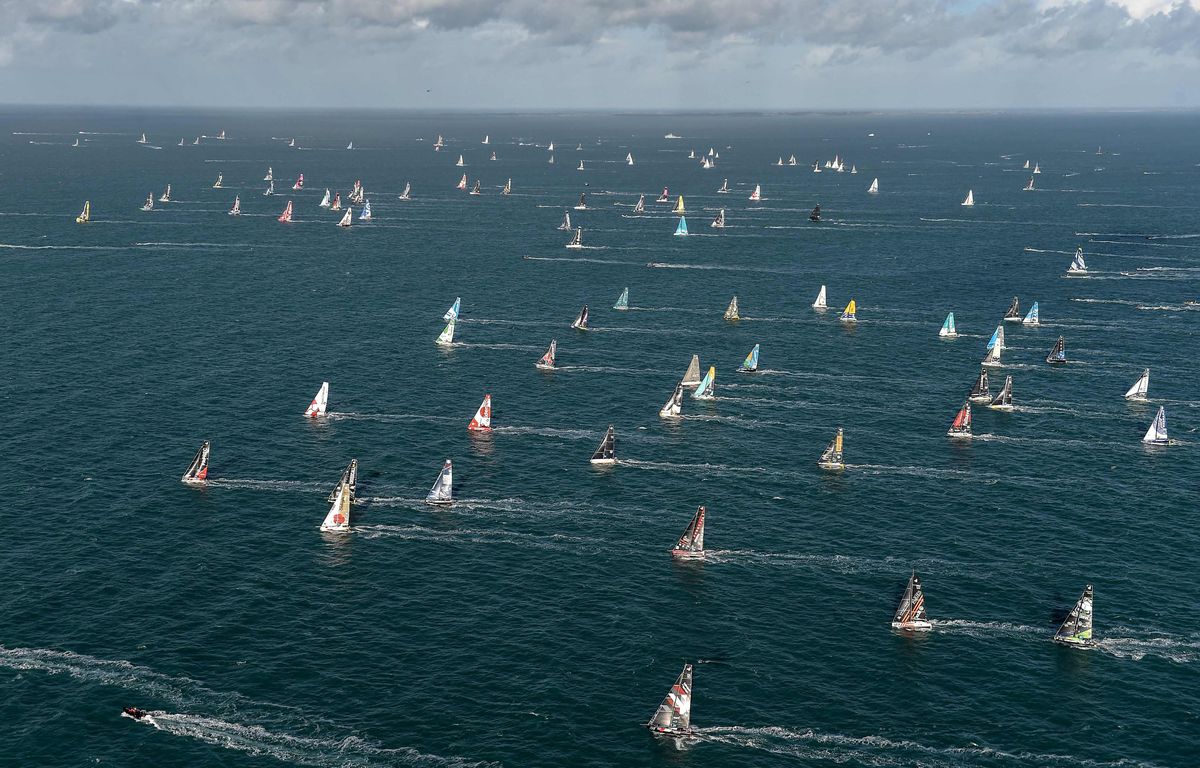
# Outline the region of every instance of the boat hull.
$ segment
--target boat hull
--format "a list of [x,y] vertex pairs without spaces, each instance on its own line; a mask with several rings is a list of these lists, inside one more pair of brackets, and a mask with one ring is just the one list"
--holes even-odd
[[672,559],[686,561],[692,561],[703,560],[705,557],[705,553],[703,550],[699,551],[674,549],[671,552]]
[[1012,412],[1015,408],[1011,405],[990,405],[990,403],[987,407],[992,410],[1004,412]]
[[925,621],[914,621],[912,622],[892,622],[891,627],[896,630],[907,631],[929,631],[933,628],[931,622]]
[[984,395],[972,396],[968,398],[970,402],[975,403],[990,404],[993,398],[990,394]]
[[552,371],[556,369],[557,366],[540,363],[536,363],[535,366],[537,369],[542,370]]
[[988,361],[981,362],[981,366],[985,367],[994,368],[998,368],[1003,367],[1002,363],[998,362]]
[[617,464],[617,460],[614,458],[603,458],[601,459],[590,459],[590,463],[593,465],[604,466],[612,466]]
[[952,439],[963,440],[969,440],[974,436],[968,432],[962,432],[948,431],[946,435]]
[[183,484],[191,486],[203,486],[207,483],[206,479],[189,478],[185,477],[180,480]]
[[845,469],[845,464],[842,462],[818,462],[818,467],[827,470],[832,470],[839,471]]
[[738,367],[735,371],[742,373],[757,373],[757,368]]
[[646,725],[652,734],[673,737],[684,737],[694,735],[695,732],[691,729],[665,728],[660,726],[650,725]]
[[568,244],[564,248],[575,250],[582,249],[583,247],[582,245]]
[[1095,647],[1098,643],[1094,640],[1083,640],[1067,637],[1062,638],[1056,637],[1052,639],[1056,644],[1061,645],[1066,647],[1088,649]]
[[434,506],[448,506],[454,503],[453,499],[447,500],[434,500],[426,499],[425,502],[426,504]]

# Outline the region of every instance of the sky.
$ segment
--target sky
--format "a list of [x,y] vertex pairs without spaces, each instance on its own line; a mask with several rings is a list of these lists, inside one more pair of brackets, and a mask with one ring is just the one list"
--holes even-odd
[[1200,0],[631,0],[58,0],[0,0],[0,103],[242,107],[527,110],[839,110],[1119,108],[1200,108]]

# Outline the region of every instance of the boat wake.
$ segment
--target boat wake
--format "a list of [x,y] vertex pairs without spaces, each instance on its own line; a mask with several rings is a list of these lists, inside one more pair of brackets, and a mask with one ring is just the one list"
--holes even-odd
[[420,421],[442,423],[460,422],[462,420],[454,417],[434,416],[419,414],[393,414],[346,412],[328,412],[324,418],[331,421],[342,420],[363,420],[387,422]]
[[1096,649],[1114,656],[1138,661],[1148,656],[1165,659],[1177,663],[1189,663],[1200,661],[1200,639],[1184,639],[1164,636],[1142,638],[1128,637],[1104,637],[1098,641]]
[[1053,628],[1041,628],[1004,622],[992,622],[949,619],[933,620],[933,631],[950,633],[965,634],[972,637],[991,638],[998,635],[1030,637],[1048,641],[1053,637]]
[[523,256],[523,260],[532,261],[559,262],[589,263],[615,265],[640,266],[641,262],[634,262],[615,260],[610,260],[586,258],[545,257]]
[[682,472],[716,473],[735,474],[764,474],[771,471],[764,467],[734,467],[726,465],[705,463],[701,464],[690,464],[667,462],[644,461],[629,459],[621,459],[620,465],[642,469]]
[[472,528],[438,529],[415,525],[404,525],[375,524],[354,526],[354,530],[357,536],[368,539],[383,538],[399,538],[405,540],[463,544],[508,544],[513,546],[560,550],[574,549],[584,545],[593,544],[595,540],[561,534],[533,534],[501,529],[476,529]]
[[441,345],[452,348],[481,349],[516,350],[531,352],[537,352],[542,350],[542,347],[537,346],[501,343],[451,342],[453,343]]
[[206,486],[211,487],[242,489],[286,491],[291,492],[328,492],[328,484],[306,481],[245,479],[235,478],[211,478],[206,481]]
[[492,429],[492,434],[527,435],[533,435],[571,439],[597,439],[603,435],[593,431],[576,429],[562,429],[546,427],[511,426],[497,426]]

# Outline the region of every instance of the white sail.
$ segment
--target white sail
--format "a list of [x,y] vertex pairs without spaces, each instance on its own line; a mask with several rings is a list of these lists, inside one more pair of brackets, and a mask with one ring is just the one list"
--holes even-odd
[[464,157],[460,154],[455,165],[457,167],[465,167]]
[[354,146],[353,141],[350,141],[347,146],[345,150],[353,150]]
[[538,361],[535,365],[536,368],[543,370],[554,370],[556,366],[556,352],[557,342],[553,338],[546,352]]
[[740,320],[740,314],[738,300],[736,295],[732,297],[732,298],[728,306],[723,315],[723,319],[728,320]]
[[582,240],[582,229],[577,227],[572,238],[565,246],[566,248],[573,249],[583,249]]
[[821,285],[818,295],[812,304],[812,307],[816,309],[827,309],[826,285]]
[[492,405],[491,394],[486,394],[475,415],[468,425],[468,430],[473,431],[491,431]]
[[676,387],[671,396],[660,410],[658,415],[663,418],[671,418],[680,417],[682,410],[682,406],[684,383],[679,383]]
[[1014,409],[1012,401],[1012,375],[1006,376],[1004,385],[992,401],[988,406],[991,409],[1005,411],[1011,411]]
[[617,463],[616,454],[616,447],[615,431],[613,426],[610,424],[600,444],[590,459],[590,463],[598,465],[613,465]]
[[1125,399],[1134,400],[1143,400],[1147,399],[1150,369],[1146,368],[1136,382],[1134,383],[1124,395]]
[[953,312],[949,312],[939,332],[939,337],[946,338],[953,338],[957,337],[954,316]]
[[338,226],[347,228],[352,225],[352,219],[353,211],[352,207],[347,207],[341,220],[338,222]]
[[209,467],[210,446],[209,441],[204,441],[194,457],[188,468],[182,476],[181,481],[186,484],[193,485],[200,485],[205,483],[208,475]]
[[1040,168],[1040,164],[1035,162],[1034,169],[1033,167],[1032,173],[1035,174],[1039,174],[1041,173]]
[[974,206],[973,190],[969,190],[965,198],[961,204],[963,206]]
[[634,160],[631,153],[627,153],[626,162],[626,163],[629,167],[634,165]]
[[452,463],[450,459],[446,459],[444,464],[433,486],[425,499],[426,503],[438,505],[445,505],[453,502],[452,491]]
[[170,202],[171,190],[171,186],[169,183],[162,194],[159,198],[159,202],[165,203]]
[[350,528],[351,494],[348,483],[344,482],[339,485],[336,496],[320,528],[324,532],[347,532]]
[[400,200],[411,200],[411,183],[406,182],[404,189],[402,193],[399,197]]
[[451,318],[447,323],[444,329],[437,339],[436,344],[444,346],[449,346],[453,344],[454,335],[456,322],[456,318]]
[[270,166],[267,171],[263,178],[263,180],[268,182],[273,181],[273,170]]
[[872,182],[867,191],[872,194],[878,194],[879,190],[878,178],[874,178]]
[[232,207],[228,213],[228,215],[237,216],[241,214],[240,207],[240,196],[235,195],[235,200]]
[[154,206],[154,197],[152,192],[148,196],[146,201],[141,208],[142,211],[148,211],[153,210]]
[[331,193],[328,187],[327,189],[326,187],[323,198],[319,204],[319,207],[328,208],[331,203]]
[[1143,439],[1143,443],[1164,445],[1169,443],[1165,413],[1165,407],[1160,406],[1155,418],[1148,429]]
[[700,370],[700,363],[698,355],[693,355],[686,371],[681,381],[682,385],[686,387],[690,386],[694,386],[700,383],[701,379]]
[[1082,247],[1078,247],[1072,262],[1068,269],[1068,273],[1087,273],[1087,266],[1084,257]]
[[761,186],[756,184],[754,190],[748,199],[751,201],[761,201]]
[[685,664],[682,672],[646,726],[653,732],[674,736],[686,735],[692,732],[690,725],[692,690],[693,668],[691,664]]
[[329,382],[323,382],[318,392],[311,402],[304,415],[310,418],[326,415],[329,393]]
[[215,189],[219,189],[223,187],[223,174],[219,173],[217,179],[211,187]]
[[564,211],[564,217],[558,228],[561,231],[569,231],[573,230],[569,214],[569,211]]
[[461,297],[456,297],[456,298],[448,310],[444,314],[442,319],[448,321],[452,319],[457,320],[460,312],[461,304]]

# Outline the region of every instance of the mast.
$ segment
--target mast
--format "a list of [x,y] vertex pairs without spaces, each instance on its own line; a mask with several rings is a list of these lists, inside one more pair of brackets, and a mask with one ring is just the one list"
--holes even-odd
[[704,539],[706,510],[705,506],[699,506],[685,530],[679,538],[671,553],[673,558],[679,560],[695,560],[704,558]]
[[819,458],[818,462],[818,466],[825,469],[841,470],[845,468],[843,450],[843,428],[839,427],[834,438]]
[[687,735],[693,732],[690,726],[693,668],[691,664],[685,664],[681,673],[651,719],[646,725],[652,732],[675,736]]
[[590,463],[600,465],[611,465],[616,464],[615,445],[615,431],[613,425],[609,425],[607,430],[600,444],[590,459]]
[[739,308],[737,296],[734,295],[723,315],[723,319],[728,320],[739,320],[740,318]]
[[972,436],[971,429],[971,407],[969,401],[962,406],[954,419],[950,428],[947,433],[951,438],[969,438]]
[[1094,646],[1096,642],[1093,637],[1093,585],[1088,584],[1053,638],[1054,642],[1068,646],[1083,647]]
[[317,393],[304,413],[305,417],[314,418],[326,415],[327,406],[329,394],[329,384],[327,381],[322,383]]
[[453,503],[452,490],[452,463],[450,459],[446,459],[442,468],[425,500],[427,504],[440,505],[447,505]]
[[931,629],[932,625],[927,618],[924,601],[924,597],[920,581],[914,569],[911,575],[906,589],[895,612],[891,626],[895,629],[914,631],[926,631]]
[[475,415],[469,423],[468,430],[473,431],[491,431],[492,405],[490,394],[486,394]]
[[546,352],[538,361],[535,365],[538,368],[544,370],[551,370],[555,369],[556,340],[552,340]]
[[188,468],[182,476],[181,481],[186,484],[198,485],[206,482],[209,467],[210,441],[203,441]]
[[1147,400],[1150,369],[1146,368],[1138,379],[1124,395],[1125,399],[1132,400]]
[[579,330],[588,330],[588,318],[589,314],[588,307],[585,303],[576,319],[571,325],[572,328]]

